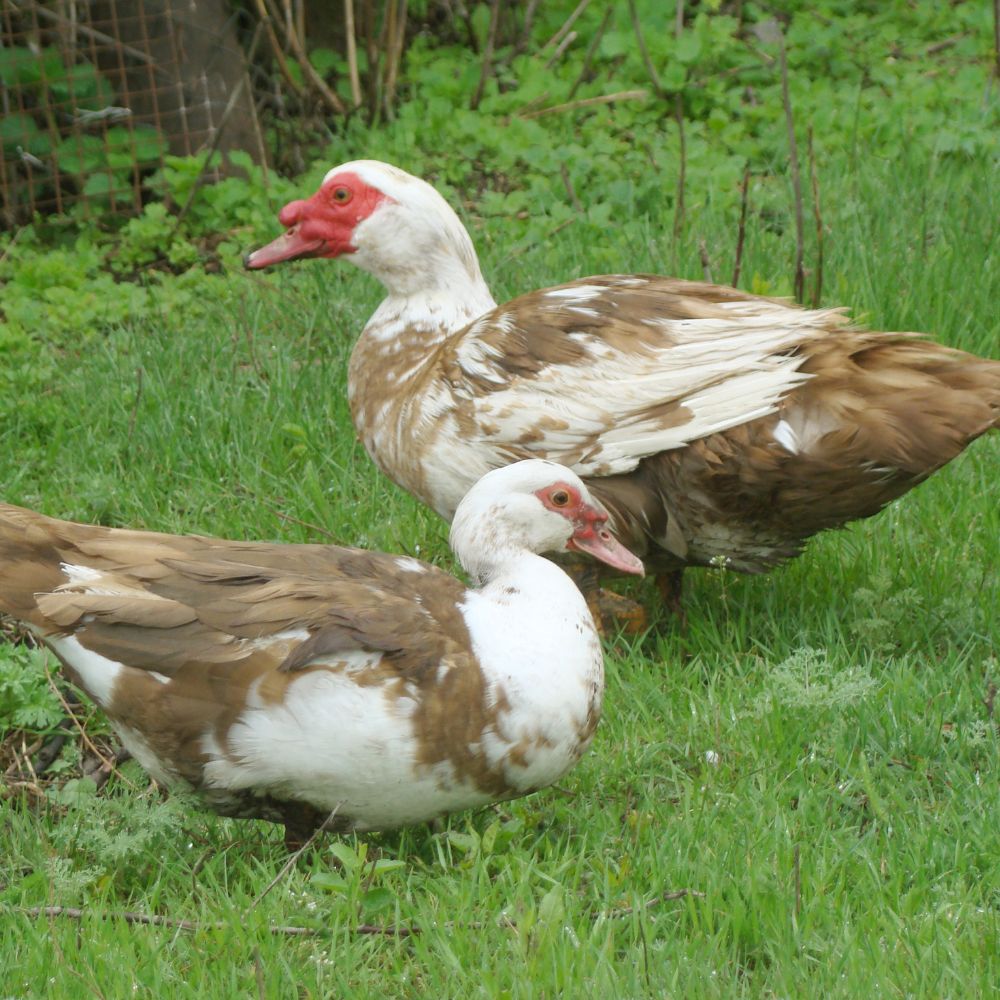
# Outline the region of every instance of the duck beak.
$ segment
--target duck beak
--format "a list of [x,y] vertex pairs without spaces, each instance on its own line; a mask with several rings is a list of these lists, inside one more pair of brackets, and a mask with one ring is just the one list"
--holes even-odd
[[322,239],[304,239],[298,227],[294,227],[268,244],[248,254],[244,259],[244,266],[248,269],[262,269],[278,263],[320,255],[326,250],[326,241]]
[[609,566],[621,572],[640,576],[644,576],[644,566],[641,560],[618,541],[606,526],[606,516],[592,509],[589,517],[577,522],[576,530],[567,543],[567,550],[585,552]]

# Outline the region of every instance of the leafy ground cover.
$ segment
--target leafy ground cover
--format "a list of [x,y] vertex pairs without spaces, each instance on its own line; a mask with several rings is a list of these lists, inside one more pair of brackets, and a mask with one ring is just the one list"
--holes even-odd
[[[99,792],[81,770],[94,754],[76,728],[43,779],[17,777],[64,715],[43,653],[0,645],[0,726],[5,727],[0,840],[0,996],[511,996],[937,996],[986,994],[1000,978],[1000,832],[996,718],[1000,442],[989,438],[877,518],[817,540],[802,559],[764,578],[692,573],[686,636],[664,620],[644,639],[609,641],[606,710],[593,750],[557,790],[400,834],[321,841],[268,891],[286,860],[275,829],[202,815],[182,795],[164,799],[130,761]],[[411,553],[451,567],[444,524],[378,475],[353,438],[342,383],[351,340],[379,299],[378,287],[346,265],[315,261],[262,277],[240,271],[239,253],[274,231],[273,210],[345,158],[377,155],[436,178],[466,215],[497,298],[587,273],[631,269],[732,278],[744,166],[751,165],[741,287],[790,294],[795,228],[776,52],[751,31],[767,12],[745,3],[745,26],[708,3],[676,42],[668,18],[638,5],[661,96],[657,96],[625,9],[612,16],[586,64],[604,12],[587,10],[577,26],[582,38],[546,70],[553,49],[538,52],[569,12],[540,14],[534,49],[505,62],[474,113],[465,110],[482,65],[473,53],[417,42],[408,65],[410,96],[395,121],[372,133],[352,122],[305,177],[291,181],[256,173],[201,192],[177,222],[197,177],[197,163],[174,162],[142,217],[102,232],[57,219],[5,236],[0,255],[0,480],[6,500],[82,521],[292,541],[327,539]],[[805,175],[805,127],[812,125],[824,234],[823,304],[843,304],[874,327],[924,330],[965,350],[1000,355],[996,86],[989,83],[991,30],[984,4],[825,4],[794,12],[784,34]],[[674,238],[680,157],[673,91],[683,90],[687,155],[683,218]],[[637,89],[648,97],[527,116],[574,100]],[[82,708],[83,734],[109,754],[105,724]],[[129,922],[126,913],[190,921],[189,928]],[[816,236],[807,227],[807,290],[816,276]],[[24,913],[36,907],[78,907],[82,918]]]

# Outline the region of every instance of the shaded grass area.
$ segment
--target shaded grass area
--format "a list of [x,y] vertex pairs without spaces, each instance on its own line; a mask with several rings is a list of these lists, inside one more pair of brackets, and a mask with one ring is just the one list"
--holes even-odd
[[[998,739],[989,686],[997,677],[1000,442],[993,435],[878,517],[816,540],[800,560],[764,578],[713,571],[689,574],[686,636],[665,619],[643,640],[609,642],[605,715],[592,751],[557,790],[398,834],[318,842],[271,892],[260,895],[286,860],[277,829],[202,815],[182,796],[164,800],[131,763],[96,797],[83,785],[53,784],[43,800],[10,798],[0,804],[0,995],[353,996],[935,996],[984,993],[1000,978],[1000,805],[996,796]],[[314,261],[264,278],[248,275],[241,302],[194,326],[167,310],[153,323],[120,326],[104,342],[66,353],[41,409],[28,397],[0,433],[3,498],[58,516],[152,529],[295,541],[327,539],[415,554],[452,568],[443,522],[379,476],[353,437],[344,393],[344,368],[353,338],[380,296],[373,282],[346,266]],[[825,303],[846,305],[873,326],[923,330],[964,349],[998,356],[997,187],[983,183],[983,164],[915,157],[829,166],[821,176],[828,234]],[[623,221],[600,247],[578,241],[571,226],[511,259],[500,220],[470,220],[497,298],[598,270],[654,270],[701,277],[697,240],[704,237],[719,281],[731,272],[736,219],[714,208],[708,179],[689,194],[690,243],[672,246],[669,217]],[[794,241],[756,211],[746,232],[745,287],[787,290]],[[127,923],[126,910],[195,921],[194,931]],[[8,908],[58,906],[84,907],[83,920],[12,913]],[[414,931],[406,935],[363,933],[364,926]],[[302,927],[315,935],[272,933],[270,927]]]

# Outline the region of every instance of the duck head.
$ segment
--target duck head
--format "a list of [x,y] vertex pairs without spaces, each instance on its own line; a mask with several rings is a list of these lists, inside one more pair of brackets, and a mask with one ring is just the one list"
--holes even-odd
[[248,269],[263,269],[284,262],[313,257],[333,258],[344,256],[379,279],[391,294],[407,295],[434,287],[446,289],[471,283],[484,286],[474,246],[459,218],[441,195],[428,183],[390,164],[362,159],[332,168],[312,197],[290,202],[280,211],[279,220],[287,232],[247,256],[244,263]]
[[532,459],[521,461],[487,473],[468,492],[457,508],[451,529],[450,540],[453,550],[467,572],[481,583],[487,581],[505,560],[526,550],[535,553],[584,552],[620,572],[642,575],[644,571],[642,561],[618,542],[607,527],[608,513],[590,493],[583,481],[566,467],[549,461]]

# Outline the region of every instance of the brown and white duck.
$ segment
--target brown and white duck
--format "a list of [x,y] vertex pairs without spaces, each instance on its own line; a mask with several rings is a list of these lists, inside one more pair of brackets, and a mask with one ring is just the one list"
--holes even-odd
[[762,572],[799,553],[813,533],[873,514],[931,474],[1000,420],[1000,364],[924,340],[917,334],[874,332],[849,325],[839,310],[807,310],[728,287],[648,275],[603,275],[531,292],[498,307],[483,279],[471,239],[453,210],[429,184],[381,161],[355,161],[331,169],[315,195],[286,205],[279,217],[288,232],[246,258],[251,269],[305,257],[345,257],[379,279],[389,292],[360,335],[349,365],[349,396],[355,426],[370,455],[388,476],[449,519],[468,485],[490,468],[528,457],[545,457],[573,468],[610,511],[613,532],[656,571],[665,597],[677,601],[680,569],[719,563],[743,572]]
[[557,780],[577,762],[591,741],[600,714],[604,679],[601,647],[587,605],[567,574],[537,552],[584,550],[621,572],[642,573],[642,562],[619,544],[605,527],[607,515],[572,471],[533,459],[486,474],[458,505],[450,535],[453,549],[477,587],[469,588],[441,570],[413,558],[326,545],[286,545],[169,535],[68,523],[10,505],[0,505],[0,610],[21,619],[61,660],[74,680],[105,711],[125,746],[156,780],[193,786],[209,806],[222,814],[282,821],[292,837],[300,837],[336,811],[331,829],[390,829],[458,810],[530,793]]

